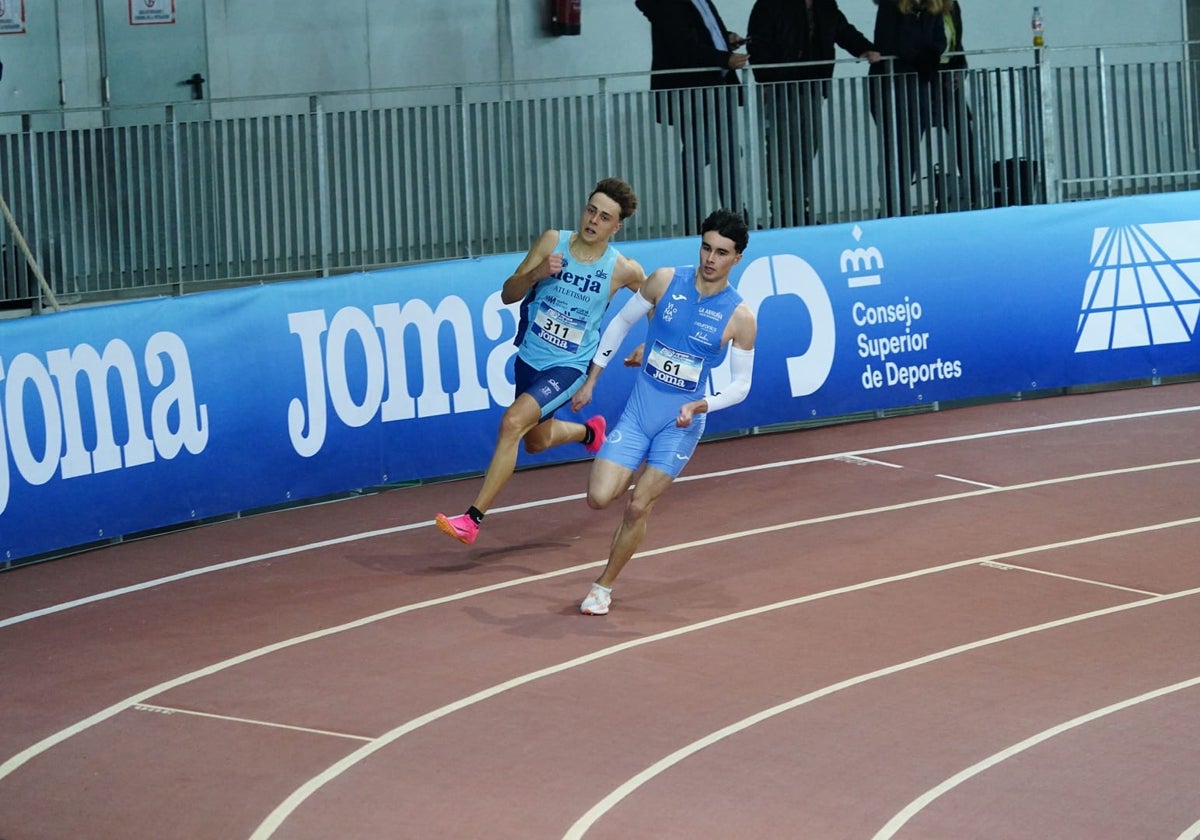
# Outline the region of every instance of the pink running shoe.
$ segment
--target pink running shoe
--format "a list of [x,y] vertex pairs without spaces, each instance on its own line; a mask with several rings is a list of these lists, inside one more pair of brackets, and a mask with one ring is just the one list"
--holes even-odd
[[451,537],[467,545],[472,545],[478,535],[479,527],[468,514],[464,514],[452,517],[448,517],[439,512],[435,518],[435,523],[439,530]]
[[594,454],[598,452],[606,440],[606,423],[605,418],[601,415],[597,415],[585,421],[584,425],[592,430],[594,435],[593,440],[590,444],[584,445],[588,452]]

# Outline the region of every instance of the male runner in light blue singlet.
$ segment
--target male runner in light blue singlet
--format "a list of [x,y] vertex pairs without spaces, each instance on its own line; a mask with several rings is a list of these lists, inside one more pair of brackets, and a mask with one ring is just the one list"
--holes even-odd
[[569,400],[573,410],[580,411],[591,399],[590,387],[584,398],[577,395],[598,344],[603,315],[613,296],[624,287],[636,292],[646,278],[641,265],[619,253],[610,240],[637,208],[638,199],[631,186],[617,177],[598,181],[581,215],[578,231],[546,230],[532,246],[514,274],[505,281],[501,295],[505,305],[521,301],[519,325],[515,341],[519,349],[514,364],[516,398],[501,419],[497,443],[477,497],[465,513],[452,517],[438,512],[434,522],[441,531],[467,545],[474,543],[483,517],[514,471],[520,442],[530,454],[569,442],[583,443],[589,452],[596,453],[605,439],[606,420],[598,414],[582,424],[557,420],[552,415]]
[[[641,367],[625,409],[592,464],[587,497],[590,507],[601,510],[627,491],[631,480],[637,475],[621,522],[613,538],[607,565],[579,607],[586,615],[603,615],[609,611],[612,585],[645,536],[650,511],[690,459],[704,431],[707,414],[743,401],[750,390],[757,325],[752,311],[729,281],[729,272],[740,260],[748,241],[748,230],[741,216],[724,209],[710,214],[702,224],[699,266],[658,268],[605,329],[581,394],[588,399],[598,377],[634,324],[653,310],[641,355]],[[728,344],[732,379],[728,387],[708,397],[705,388],[711,368],[720,362]]]

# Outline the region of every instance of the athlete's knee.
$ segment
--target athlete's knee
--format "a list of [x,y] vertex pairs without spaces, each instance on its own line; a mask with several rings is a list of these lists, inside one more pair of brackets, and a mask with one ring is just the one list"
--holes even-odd
[[510,407],[503,415],[500,422],[499,433],[502,438],[520,439],[526,436],[530,430],[529,422],[522,412]]
[[654,503],[653,500],[647,500],[639,498],[635,492],[630,497],[625,509],[624,515],[624,519],[627,526],[634,526],[644,521],[648,518]]
[[589,482],[587,492],[587,503],[592,509],[601,510],[606,508],[623,495],[629,491],[628,473],[612,474],[604,469],[612,465],[607,462],[598,460],[593,462],[593,475]]
[[608,507],[612,503],[614,497],[608,493],[601,493],[589,487],[586,497],[587,503],[590,508],[594,510],[602,510]]
[[523,442],[526,452],[533,454],[539,453],[551,447],[551,435],[546,427],[547,423],[533,427],[524,437]]

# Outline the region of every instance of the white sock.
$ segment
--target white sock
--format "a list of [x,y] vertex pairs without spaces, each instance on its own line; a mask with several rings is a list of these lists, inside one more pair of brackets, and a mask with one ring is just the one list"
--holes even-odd
[[601,590],[607,594],[611,594],[612,588],[602,585],[598,583],[593,583],[593,586]]

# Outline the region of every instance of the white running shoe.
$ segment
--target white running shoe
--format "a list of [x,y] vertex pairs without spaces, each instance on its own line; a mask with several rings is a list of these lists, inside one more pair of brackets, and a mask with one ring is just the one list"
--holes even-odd
[[607,589],[598,584],[593,584],[588,594],[580,605],[581,613],[587,615],[607,615],[612,600],[611,589]]

